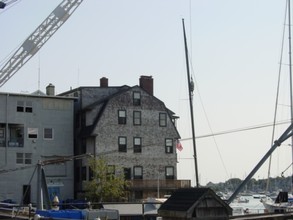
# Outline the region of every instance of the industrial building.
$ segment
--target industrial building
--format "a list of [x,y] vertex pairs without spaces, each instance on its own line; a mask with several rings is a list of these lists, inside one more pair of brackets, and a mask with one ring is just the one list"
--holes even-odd
[[[0,93],[0,201],[10,199],[18,203],[22,203],[27,204],[36,202],[37,184],[36,165],[44,161],[53,160],[73,156],[74,152],[73,150],[74,112],[74,99],[45,94],[39,91],[33,94],[22,94]],[[64,198],[72,197],[74,190],[74,185],[73,162],[68,162],[64,163],[53,163],[45,167],[49,193],[52,196],[56,194],[60,195]],[[48,94],[54,93],[54,87],[50,84],[47,88]]]

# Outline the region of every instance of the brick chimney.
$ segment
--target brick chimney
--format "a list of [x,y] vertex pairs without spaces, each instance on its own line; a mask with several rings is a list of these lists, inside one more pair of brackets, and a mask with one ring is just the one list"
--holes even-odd
[[105,88],[109,87],[108,86],[108,78],[104,77],[100,78],[100,87]]
[[55,86],[54,85],[50,83],[46,88],[46,95],[50,96],[54,96],[55,94]]
[[152,76],[142,76],[144,75],[140,76],[139,83],[141,88],[143,89],[151,95],[153,95],[153,80]]

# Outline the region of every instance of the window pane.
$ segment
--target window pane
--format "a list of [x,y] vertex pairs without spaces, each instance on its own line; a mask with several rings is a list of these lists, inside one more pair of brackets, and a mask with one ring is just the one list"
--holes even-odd
[[131,178],[131,168],[124,168],[124,176],[125,180],[130,180]]
[[119,110],[119,117],[126,117],[126,111],[124,110]]
[[141,145],[141,138],[136,137],[135,139],[134,137],[134,144],[137,145]]
[[32,154],[30,153],[25,153],[24,157],[25,155],[24,163],[27,164],[32,164]]
[[118,113],[118,124],[126,124],[126,111],[124,110],[119,110]]
[[141,153],[142,152],[141,139],[140,137],[135,137],[134,140],[134,146],[133,150],[134,148],[134,153]]
[[174,168],[172,167],[166,167],[166,174],[167,176],[172,175],[174,175]]
[[133,112],[133,116],[134,120],[133,118],[134,122],[133,120],[134,125],[140,125],[141,123],[141,112],[139,111],[135,111]]
[[160,113],[159,116],[159,125],[163,127],[165,127],[167,124],[167,114],[165,113]]
[[166,174],[166,179],[174,179],[174,167],[169,166],[171,167],[166,167],[166,172],[165,170]]
[[171,139],[166,139],[166,146],[173,146],[173,140]]
[[133,105],[138,106],[142,105],[141,104],[141,97],[139,96],[141,96],[140,92],[134,92],[133,95]]
[[16,153],[16,163],[19,164],[23,164],[23,153]]
[[134,92],[134,98],[136,99],[140,99],[140,92]]
[[122,145],[126,144],[126,137],[119,137],[119,144],[123,144]]
[[53,139],[53,129],[51,128],[44,128],[44,139]]
[[168,153],[173,153],[173,139],[165,139],[165,152]]
[[134,175],[137,176],[142,176],[142,167],[134,167]]
[[31,113],[32,111],[32,101],[26,101],[26,106],[25,111]]
[[126,146],[127,141],[126,137],[119,137],[118,140],[118,151],[121,152],[127,152],[127,144]]
[[23,112],[24,110],[24,102],[22,101],[17,101],[17,112]]
[[5,138],[5,129],[4,128],[0,128],[0,138]]

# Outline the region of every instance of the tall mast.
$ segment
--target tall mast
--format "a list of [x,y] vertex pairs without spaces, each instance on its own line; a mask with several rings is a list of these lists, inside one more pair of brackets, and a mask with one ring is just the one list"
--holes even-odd
[[196,147],[195,134],[194,118],[193,113],[193,99],[192,101],[194,86],[193,81],[191,81],[189,67],[188,50],[186,36],[185,30],[184,19],[182,19],[183,29],[184,38],[185,48],[186,66],[187,70],[188,88],[189,95],[190,111],[191,116],[192,132],[193,145],[194,155],[195,176],[196,182],[196,187],[200,187],[199,186],[198,170],[197,159]]
[[[291,115],[291,124],[293,124],[293,98],[292,81],[292,59],[291,42],[291,11],[290,0],[288,0],[288,26],[289,44],[289,67],[290,85],[290,97]],[[292,155],[292,162],[293,160],[293,137],[291,137],[291,141]],[[292,191],[293,175],[293,167],[292,165],[291,187],[291,191]]]

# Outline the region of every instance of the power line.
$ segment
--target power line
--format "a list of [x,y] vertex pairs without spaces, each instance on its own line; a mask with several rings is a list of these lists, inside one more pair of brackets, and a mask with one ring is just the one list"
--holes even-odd
[[[258,125],[242,128],[234,129],[220,132],[209,134],[198,136],[195,138],[197,139],[211,137],[221,135],[233,133],[245,131],[258,129],[273,126],[274,124],[272,123],[267,123],[269,124],[264,124]],[[286,124],[290,123],[290,120],[286,120],[288,121],[282,121],[275,123],[275,125],[279,125]],[[180,139],[180,141],[185,141],[193,139],[191,138],[182,138],[184,139]]]

